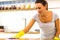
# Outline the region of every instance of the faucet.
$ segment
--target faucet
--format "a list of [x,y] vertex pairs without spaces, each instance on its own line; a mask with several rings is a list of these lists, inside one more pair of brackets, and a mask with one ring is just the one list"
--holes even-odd
[[25,19],[25,28],[26,26],[26,17]]
[[24,18],[24,22],[25,22],[24,26],[26,27],[26,18]]

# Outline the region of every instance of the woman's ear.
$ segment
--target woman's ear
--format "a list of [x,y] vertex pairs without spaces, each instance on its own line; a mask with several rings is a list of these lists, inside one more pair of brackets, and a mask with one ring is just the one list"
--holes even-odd
[[48,4],[45,5],[46,9],[47,11],[48,9]]

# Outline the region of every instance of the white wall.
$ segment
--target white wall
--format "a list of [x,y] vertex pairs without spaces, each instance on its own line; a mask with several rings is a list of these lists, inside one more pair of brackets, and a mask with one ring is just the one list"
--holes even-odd
[[23,16],[19,13],[21,12],[16,11],[18,12],[14,11],[15,12],[11,11],[8,11],[10,12],[6,11],[4,12],[0,12],[0,25],[4,25],[5,29],[5,31],[18,31],[24,28],[25,28],[25,21],[24,17],[21,17]]
[[[26,26],[27,26],[34,14],[35,16],[36,12],[35,10],[30,11],[32,10],[23,11],[19,10],[21,11],[7,11],[3,12],[5,11],[1,12],[0,13],[0,25],[4,25],[5,29],[5,31],[9,31],[10,32],[15,31],[15,32],[25,28],[25,18],[26,20]],[[34,28],[32,27],[33,28],[32,30],[33,32],[35,28],[37,28],[39,27],[35,26],[37,25],[37,23],[34,27]]]
[[59,17],[60,19],[60,4],[59,6],[60,2],[60,1],[48,1],[48,6],[49,10],[55,12]]

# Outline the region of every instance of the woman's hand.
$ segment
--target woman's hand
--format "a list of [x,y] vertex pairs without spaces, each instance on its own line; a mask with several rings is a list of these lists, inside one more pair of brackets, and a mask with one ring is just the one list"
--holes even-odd
[[54,37],[54,40],[59,40],[59,38],[58,37]]
[[25,32],[23,30],[21,31],[11,38],[19,38],[25,34]]

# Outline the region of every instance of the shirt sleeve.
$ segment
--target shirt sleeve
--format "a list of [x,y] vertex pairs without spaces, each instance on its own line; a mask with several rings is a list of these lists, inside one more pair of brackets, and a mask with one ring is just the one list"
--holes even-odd
[[59,18],[59,17],[55,12],[54,20],[60,19]]
[[37,16],[37,15],[36,13],[33,17],[33,18],[36,22]]

